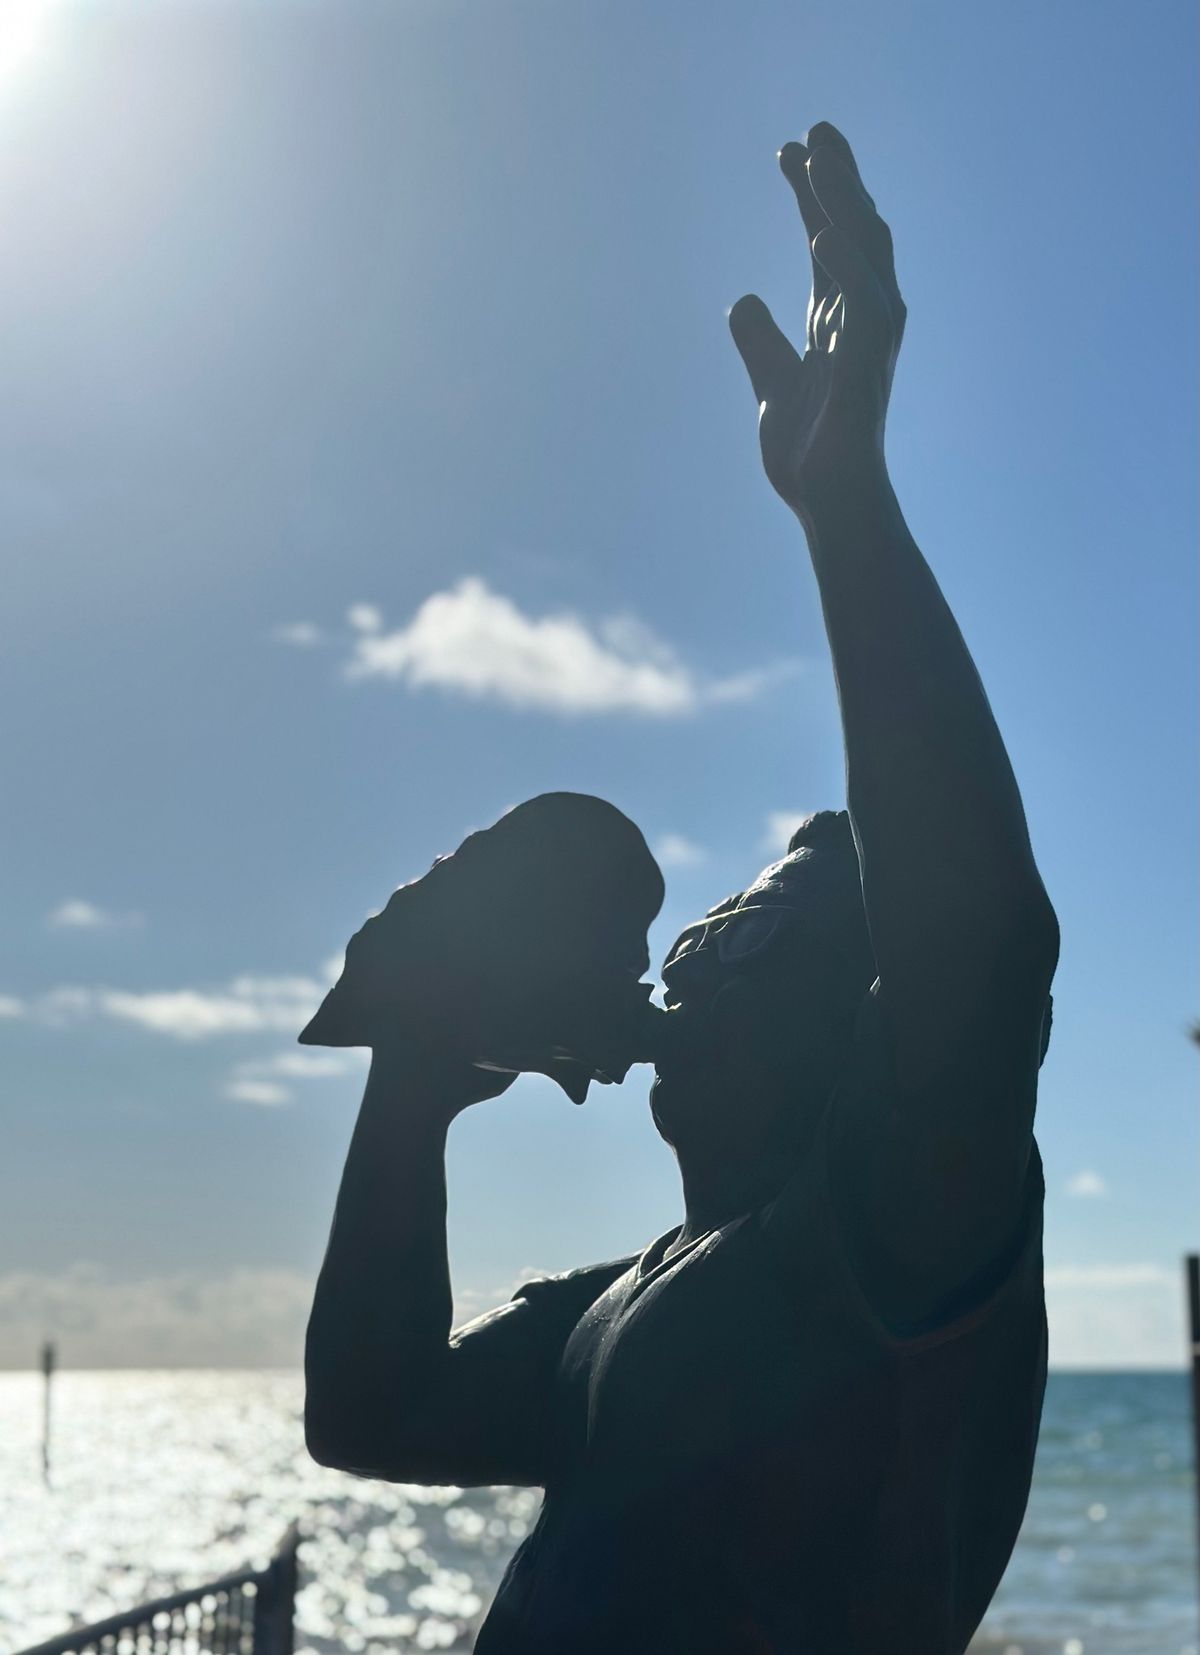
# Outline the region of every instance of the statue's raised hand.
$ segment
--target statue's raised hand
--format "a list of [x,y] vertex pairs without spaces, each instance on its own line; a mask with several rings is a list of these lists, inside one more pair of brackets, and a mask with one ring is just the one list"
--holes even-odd
[[730,328],[760,403],[760,443],[767,476],[780,495],[804,521],[826,492],[854,485],[867,467],[882,465],[885,414],[907,313],[895,277],[891,234],[862,183],[849,143],[832,125],[820,122],[807,136],[807,144],[788,143],[780,153],[780,165],[797,198],[812,254],[812,285],[804,355],[799,355],[757,295],[742,297],[730,312]]

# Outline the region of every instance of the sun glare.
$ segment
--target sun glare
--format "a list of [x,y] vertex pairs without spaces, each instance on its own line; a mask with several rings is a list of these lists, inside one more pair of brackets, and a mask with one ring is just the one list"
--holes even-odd
[[0,88],[6,87],[28,68],[46,42],[55,0],[0,0]]

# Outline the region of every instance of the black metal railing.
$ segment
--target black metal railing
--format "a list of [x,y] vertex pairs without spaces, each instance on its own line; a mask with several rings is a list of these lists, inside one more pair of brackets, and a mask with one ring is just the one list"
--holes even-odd
[[293,1524],[268,1566],[262,1571],[245,1570],[189,1590],[165,1596],[98,1623],[75,1629],[20,1653],[24,1655],[293,1655],[293,1621],[298,1569],[299,1530]]

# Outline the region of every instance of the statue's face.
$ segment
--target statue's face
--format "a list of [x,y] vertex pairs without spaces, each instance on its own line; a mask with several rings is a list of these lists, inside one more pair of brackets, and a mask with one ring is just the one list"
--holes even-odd
[[826,899],[819,904],[821,924],[817,926],[803,892],[753,888],[731,905],[684,929],[661,968],[667,1009],[650,1100],[659,1132],[679,1150],[703,1137],[726,1142],[742,1120],[748,1135],[782,1110],[796,1111],[823,1100],[844,1057],[854,1010],[865,987],[838,933],[857,941],[855,927],[863,925],[858,889],[848,886],[842,927]]

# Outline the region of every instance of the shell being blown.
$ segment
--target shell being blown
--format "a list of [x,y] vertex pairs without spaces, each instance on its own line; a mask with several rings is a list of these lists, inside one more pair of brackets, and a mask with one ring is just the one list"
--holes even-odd
[[444,1043],[480,1065],[508,1070],[536,1068],[553,1075],[578,1102],[590,1078],[619,1079],[644,1052],[649,985],[637,981],[650,965],[646,933],[663,900],[663,877],[639,829],[615,807],[593,796],[563,792],[541,795],[516,807],[489,828],[470,835],[453,855],[438,859],[426,875],[396,890],[385,907],[350,940],[343,972],[302,1034],[301,1043],[334,1046],[375,1045],[385,1034]]

